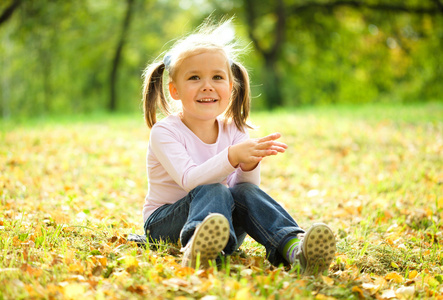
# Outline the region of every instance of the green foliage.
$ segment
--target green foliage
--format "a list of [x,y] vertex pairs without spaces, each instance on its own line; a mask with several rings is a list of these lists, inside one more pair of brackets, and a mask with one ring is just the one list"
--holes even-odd
[[[278,79],[272,87],[281,91],[284,106],[292,106],[332,103],[402,102],[413,101],[442,101],[443,88],[440,82],[443,77],[443,59],[440,53],[443,48],[443,13],[419,13],[359,8],[345,5],[329,8],[324,6],[335,2],[328,0],[317,6],[296,10],[296,6],[308,7],[316,1],[305,1],[298,3],[283,1],[286,14],[284,41],[279,48],[277,62],[270,62],[250,43],[251,51],[244,56],[244,60],[251,73],[254,101],[253,107],[257,109],[268,107],[272,97],[268,83]],[[106,109],[110,98],[110,76],[113,58],[124,18],[126,1],[81,0],[77,1],[23,0],[10,18],[0,25],[0,114],[2,118],[54,114],[75,114]],[[255,27],[250,29],[244,1],[192,1],[178,0],[148,1],[136,0],[130,28],[123,50],[117,80],[117,109],[123,111],[140,111],[141,85],[141,72],[146,65],[164,52],[173,40],[198,26],[204,18],[211,14],[216,18],[235,15],[239,38],[249,44],[249,32],[255,35],[262,49],[270,50],[276,39],[275,30],[279,16],[275,10],[277,1],[267,1],[255,6]],[[395,2],[379,0],[372,3],[401,5],[407,7],[436,8],[435,1],[425,2],[412,0]],[[0,2],[0,13],[4,12],[13,0]]]

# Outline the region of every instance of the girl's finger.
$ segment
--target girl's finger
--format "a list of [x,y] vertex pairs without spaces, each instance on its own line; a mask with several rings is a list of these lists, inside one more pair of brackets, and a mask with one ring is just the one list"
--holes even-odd
[[273,155],[277,155],[279,153],[275,150],[267,149],[265,150],[256,150],[258,151],[254,152],[254,156],[260,157],[264,157]]
[[279,133],[274,133],[269,135],[258,139],[258,142],[261,143],[263,142],[275,140],[281,137],[281,134]]
[[288,147],[286,144],[274,141],[269,141],[267,142],[259,143],[256,147],[256,149],[262,150],[267,149],[273,149],[274,147],[277,148],[287,149]]
[[287,149],[288,148],[287,144],[279,142],[274,142],[274,146],[275,146]]
[[269,149],[274,150],[278,152],[283,153],[286,151],[286,148],[275,146]]

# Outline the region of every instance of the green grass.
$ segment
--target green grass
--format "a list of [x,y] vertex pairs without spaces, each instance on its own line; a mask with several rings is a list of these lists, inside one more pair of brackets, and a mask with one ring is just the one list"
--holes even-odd
[[149,133],[140,114],[115,116],[103,114],[91,117],[55,118],[0,122],[0,299],[42,298],[68,299],[81,297],[93,299],[108,298],[191,299],[195,298],[216,299],[333,299],[388,298],[392,296],[402,299],[443,297],[443,235],[443,103],[429,103],[400,106],[383,104],[308,108],[297,110],[253,113],[252,122],[260,127],[250,135],[258,137],[277,131],[283,134],[282,140],[290,146],[286,154],[266,159],[262,164],[262,187],[282,204],[305,229],[317,221],[328,223],[337,235],[338,252],[328,274],[315,278],[298,277],[297,271],[271,267],[266,260],[263,247],[248,238],[239,252],[222,265],[205,271],[196,271],[180,266],[181,256],[177,245],[163,244],[157,248],[141,249],[125,241],[127,233],[142,233],[141,208],[147,188],[145,159]]

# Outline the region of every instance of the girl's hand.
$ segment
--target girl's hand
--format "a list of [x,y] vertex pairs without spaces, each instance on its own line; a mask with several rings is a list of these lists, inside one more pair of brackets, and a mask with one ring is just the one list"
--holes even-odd
[[263,158],[268,156],[275,155],[279,153],[284,153],[287,148],[287,144],[275,141],[282,136],[280,133],[274,133],[269,135],[262,138],[252,139],[247,140],[241,143],[231,146],[228,153],[228,158],[232,166],[236,167],[240,165],[241,169],[245,171],[253,170]]

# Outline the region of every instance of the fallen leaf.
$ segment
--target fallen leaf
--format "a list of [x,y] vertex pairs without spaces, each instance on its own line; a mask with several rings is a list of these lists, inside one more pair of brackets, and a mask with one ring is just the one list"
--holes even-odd
[[414,296],[415,292],[415,287],[413,286],[403,286],[399,288],[396,291],[397,296],[399,295],[408,298],[412,298]]
[[66,299],[78,299],[85,295],[85,287],[82,285],[78,283],[71,283],[65,286],[64,285],[63,293]]
[[395,272],[391,272],[391,273],[386,274],[384,278],[387,280],[392,280],[397,283],[400,283],[404,281],[404,278],[402,276]]
[[189,285],[189,282],[185,280],[178,278],[170,278],[172,279],[163,280],[162,283],[171,287],[185,287]]
[[413,279],[417,276],[418,272],[415,270],[411,270],[413,271],[409,272],[408,277],[409,279]]
[[362,285],[363,289],[367,290],[372,295],[373,295],[379,291],[382,286],[381,284],[367,283],[363,283]]
[[382,295],[379,297],[382,299],[391,299],[396,298],[396,294],[394,290],[390,289],[388,290],[383,291]]
[[249,299],[250,297],[250,295],[249,288],[243,288],[236,292],[234,300],[240,300]]
[[361,298],[365,298],[364,291],[358,286],[353,286],[352,288],[352,292],[354,292],[358,293]]
[[328,285],[329,286],[333,286],[334,284],[334,279],[329,277],[325,276],[322,275],[321,277],[324,283]]

